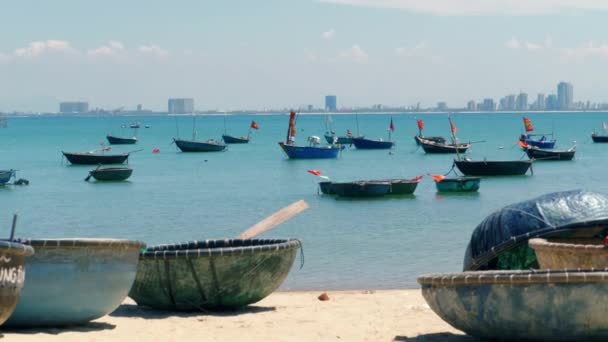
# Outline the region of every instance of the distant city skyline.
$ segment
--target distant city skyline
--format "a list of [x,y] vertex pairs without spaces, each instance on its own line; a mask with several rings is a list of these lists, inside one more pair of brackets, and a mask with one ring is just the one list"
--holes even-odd
[[356,108],[373,106],[431,108],[444,101],[449,107],[465,108],[472,98],[478,104],[492,98],[496,106],[506,94],[528,94],[527,104],[537,103],[537,93],[545,93],[545,101],[553,102],[554,85],[565,79],[576,86],[575,101],[608,102],[608,86],[601,71],[608,67],[608,42],[605,25],[608,14],[608,5],[599,2],[498,0],[494,1],[440,0],[269,0],[257,1],[229,0],[220,2],[185,0],[178,4],[144,0],[91,2],[60,0],[49,2],[24,0],[5,4],[0,19],[11,34],[0,40],[0,111],[55,112],[60,101],[88,102],[91,108],[136,108],[137,104],[154,111],[166,110],[168,98],[193,98],[197,110],[217,110],[324,107],[323,96],[330,94],[338,95],[338,107]]

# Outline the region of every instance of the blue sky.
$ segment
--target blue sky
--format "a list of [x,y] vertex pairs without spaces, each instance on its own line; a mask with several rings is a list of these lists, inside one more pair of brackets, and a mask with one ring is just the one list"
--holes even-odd
[[194,97],[197,109],[278,108],[308,105],[322,106],[324,94],[337,94],[339,106],[353,107],[376,104],[432,106],[441,99],[453,106],[465,106],[467,101],[525,91],[534,99],[537,92],[552,93],[560,80],[574,83],[575,100],[608,101],[608,85],[604,77],[608,61],[608,4],[593,0],[252,0],[115,1],[91,2],[71,0],[38,1],[22,0],[17,2],[4,2],[0,17],[2,36],[0,40],[0,110],[56,111],[58,102],[64,100],[88,100],[92,107],[116,108],[123,106],[133,109],[139,102],[149,109],[164,110],[168,97]]

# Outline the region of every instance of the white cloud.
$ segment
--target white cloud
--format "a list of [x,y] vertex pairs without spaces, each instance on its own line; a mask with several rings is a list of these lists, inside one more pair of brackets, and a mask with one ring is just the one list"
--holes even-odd
[[125,51],[125,47],[124,46],[121,42],[117,41],[109,41],[108,44],[97,47],[99,48],[89,50],[88,53],[89,55],[98,56],[114,56]]
[[513,37],[505,43],[505,46],[510,49],[517,49],[521,48],[521,44],[522,45],[519,41],[519,40],[514,37]]
[[596,0],[317,0],[321,2],[348,5],[400,9],[415,12],[428,13],[436,15],[524,15],[543,14],[566,13],[577,10],[595,11],[598,10],[604,11],[608,10],[608,2]]
[[604,43],[596,43],[592,41],[588,41],[574,48],[568,48],[562,50],[561,57],[566,60],[576,60],[580,61],[592,57],[608,58],[608,44]]
[[332,28],[327,31],[323,32],[321,36],[322,36],[323,39],[330,40],[334,37],[336,33],[335,29]]
[[138,51],[142,53],[155,55],[156,56],[160,57],[164,57],[168,55],[169,53],[167,50],[163,49],[157,45],[151,44],[149,45],[143,45],[139,46]]
[[513,37],[505,43],[505,47],[516,50],[519,49],[524,49],[530,51],[538,51],[552,48],[553,42],[551,37],[547,37],[544,42],[540,43],[535,43],[527,41],[523,41],[516,39],[518,38]]
[[18,57],[34,57],[49,52],[67,51],[72,49],[69,42],[60,40],[47,40],[45,41],[35,41],[30,43],[27,47],[23,48],[19,48],[14,51],[14,55]]
[[369,60],[369,56],[368,55],[359,45],[355,44],[349,49],[345,51],[340,52],[338,56],[340,58],[348,60],[359,63],[365,63]]
[[399,47],[395,49],[395,51],[398,56],[407,57],[413,57],[420,56],[424,55],[424,54],[428,47],[428,45],[426,42],[422,41],[417,44],[413,47],[410,48],[406,47]]

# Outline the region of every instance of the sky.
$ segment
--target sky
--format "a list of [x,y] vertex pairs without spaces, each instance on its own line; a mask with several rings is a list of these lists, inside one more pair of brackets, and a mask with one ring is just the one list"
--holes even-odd
[[0,0],[0,111],[56,112],[60,101],[89,101],[90,107],[134,109],[139,103],[149,110],[166,110],[167,99],[173,97],[193,97],[197,110],[216,110],[292,108],[308,105],[323,107],[325,94],[337,94],[339,108],[378,105],[434,107],[439,100],[453,107],[465,107],[467,101],[527,92],[532,103],[538,93],[555,93],[557,82],[566,81],[573,83],[575,101],[608,102],[608,24],[608,2],[597,0],[196,0],[161,1],[151,0],[105,1],[59,0],[48,1],[26,0],[14,1]]

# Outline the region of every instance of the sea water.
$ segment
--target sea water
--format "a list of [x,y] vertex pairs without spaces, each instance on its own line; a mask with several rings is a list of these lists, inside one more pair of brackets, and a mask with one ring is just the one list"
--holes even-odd
[[[454,155],[428,155],[415,145],[416,117],[425,120],[424,134],[449,136],[449,126],[446,114],[384,114],[332,115],[330,124],[338,134],[345,134],[347,129],[371,138],[380,137],[386,140],[391,117],[396,128],[391,137],[397,143],[393,150],[359,150],[347,147],[336,160],[288,160],[277,143],[285,140],[288,115],[234,115],[198,116],[195,122],[191,116],[146,116],[130,117],[108,116],[45,116],[9,118],[8,127],[0,129],[0,169],[17,169],[17,177],[30,180],[29,186],[0,186],[0,233],[9,236],[12,213],[19,212],[16,236],[33,238],[68,237],[101,237],[134,239],[153,244],[234,237],[258,221],[296,200],[303,199],[309,203],[309,209],[262,236],[267,238],[292,237],[303,241],[304,267],[297,260],[283,289],[343,289],[416,287],[416,277],[424,272],[460,272],[465,249],[474,227],[489,214],[506,205],[550,192],[581,188],[608,193],[605,168],[608,164],[608,144],[592,144],[589,133],[608,118],[608,113],[544,113],[529,115],[538,133],[555,133],[559,148],[577,147],[575,161],[535,162],[532,176],[483,178],[479,193],[447,195],[438,194],[430,177],[425,178],[412,196],[365,199],[344,199],[318,194],[318,178],[308,173],[307,169],[316,169],[335,181],[395,178],[410,178],[431,173],[443,174],[451,169]],[[476,141],[468,154],[473,159],[511,160],[522,158],[523,153],[516,142],[523,129],[522,114],[456,114],[452,116],[460,141]],[[96,166],[71,166],[62,156],[61,151],[87,151],[99,148],[108,133],[129,137],[133,132],[127,125],[133,121],[141,121],[137,145],[112,145],[112,153],[142,150],[131,155],[129,165],[135,172],[126,182],[84,182],[89,170]],[[191,138],[194,125],[198,139],[220,138],[224,130],[235,136],[246,135],[252,119],[260,125],[248,145],[230,145],[225,153],[182,153],[171,143],[173,137]],[[296,140],[303,145],[309,135],[322,136],[325,131],[325,115],[299,115]]]

